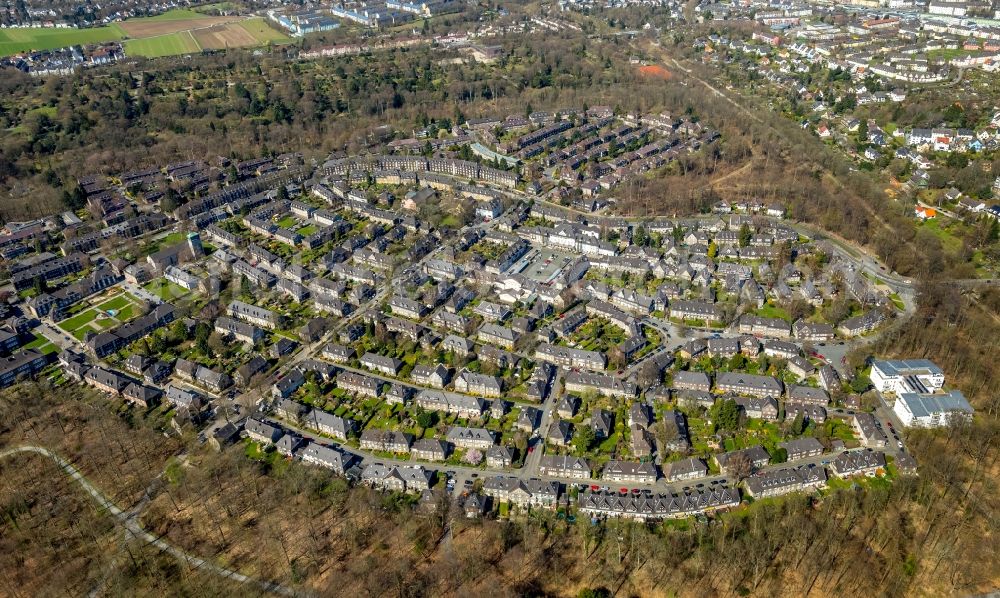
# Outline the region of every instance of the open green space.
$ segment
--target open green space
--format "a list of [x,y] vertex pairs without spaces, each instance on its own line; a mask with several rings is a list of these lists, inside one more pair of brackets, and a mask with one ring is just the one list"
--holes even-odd
[[35,349],[44,354],[50,354],[58,351],[59,349],[53,343],[43,336],[34,333],[34,340],[24,345],[22,348],[26,350],[31,349]]
[[770,303],[769,303],[755,310],[758,316],[769,318],[777,318],[790,321],[790,316],[786,310]]
[[149,17],[143,17],[139,19],[134,19],[134,21],[170,21],[196,19],[205,18],[204,13],[191,9],[173,9],[161,14]]
[[106,26],[80,29],[72,28],[16,28],[0,29],[0,55],[8,55],[26,51],[61,48],[74,45],[94,44],[124,39],[124,33],[116,23]]
[[120,310],[130,304],[129,298],[123,295],[120,295],[99,305],[98,309],[105,311],[112,310]]
[[192,35],[189,31],[183,31],[150,38],[130,40],[125,42],[125,50],[128,55],[151,58],[183,54],[199,52],[200,48]]
[[918,230],[922,229],[932,233],[940,240],[943,247],[953,251],[961,247],[962,240],[952,233],[948,228],[947,223],[940,218],[932,218],[924,221],[918,226]]
[[172,232],[166,235],[160,242],[163,247],[168,247],[187,240],[187,233],[179,231],[176,232]]
[[289,214],[284,217],[276,222],[276,225],[282,228],[290,229],[294,229],[298,224],[298,220],[294,216]]
[[152,281],[146,284],[143,288],[149,292],[159,297],[165,301],[169,301],[187,295],[188,291],[182,287],[165,279],[160,278]]
[[70,331],[74,331],[94,320],[98,314],[97,310],[90,309],[59,323],[59,326],[65,330]]
[[252,18],[240,23],[240,26],[247,31],[256,39],[262,43],[283,43],[292,41],[292,39],[279,30],[272,27],[262,18]]

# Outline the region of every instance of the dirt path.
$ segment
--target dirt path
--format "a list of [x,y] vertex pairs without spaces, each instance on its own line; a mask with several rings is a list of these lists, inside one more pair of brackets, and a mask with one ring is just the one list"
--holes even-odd
[[28,452],[44,456],[55,462],[59,468],[88,493],[102,509],[106,511],[134,537],[167,553],[195,569],[203,569],[243,584],[253,584],[268,592],[289,596],[300,596],[304,593],[279,584],[255,579],[226,568],[214,564],[206,560],[188,553],[168,543],[148,532],[138,523],[131,513],[123,510],[95,486],[76,468],[67,460],[43,447],[30,445],[11,448],[0,452],[0,459]]

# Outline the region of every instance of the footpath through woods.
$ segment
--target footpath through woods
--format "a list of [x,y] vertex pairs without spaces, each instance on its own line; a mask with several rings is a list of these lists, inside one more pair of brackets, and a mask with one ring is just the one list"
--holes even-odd
[[276,583],[255,579],[237,572],[214,564],[206,560],[188,553],[168,543],[145,530],[129,512],[123,510],[96,487],[74,466],[64,458],[43,447],[30,445],[17,447],[0,451],[0,458],[26,453],[34,453],[47,457],[56,463],[62,471],[79,484],[98,504],[101,508],[109,513],[136,538],[153,546],[195,569],[203,569],[240,583],[253,584],[268,592],[289,596],[301,596],[305,593]]

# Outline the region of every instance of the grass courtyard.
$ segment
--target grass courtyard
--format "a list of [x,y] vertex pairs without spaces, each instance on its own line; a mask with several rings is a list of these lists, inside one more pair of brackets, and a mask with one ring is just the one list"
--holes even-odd
[[58,323],[58,327],[80,340],[84,340],[88,332],[101,332],[114,327],[135,317],[138,313],[138,300],[130,294],[121,292],[117,288],[111,290],[85,303],[80,311]]

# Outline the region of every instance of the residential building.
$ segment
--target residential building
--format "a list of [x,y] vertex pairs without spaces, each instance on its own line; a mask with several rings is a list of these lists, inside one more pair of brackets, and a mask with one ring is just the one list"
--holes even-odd
[[749,462],[752,470],[757,470],[767,465],[770,460],[770,456],[762,446],[758,445],[754,445],[745,449],[737,450],[715,455],[713,457],[720,469],[725,473],[729,474],[729,465],[737,455],[745,455]]
[[664,476],[668,482],[685,481],[708,476],[708,467],[702,459],[694,457],[690,457],[671,462],[664,466]]
[[920,393],[924,394],[937,392],[943,387],[945,380],[944,372],[931,361],[926,359],[914,359],[912,360],[876,360],[872,362],[870,378],[873,385],[879,392],[889,392],[899,395],[906,393]]
[[438,439],[426,438],[415,441],[411,448],[410,455],[414,458],[429,461],[443,461],[447,458],[449,451],[449,444]]
[[740,504],[739,490],[723,487],[702,490],[697,490],[675,496],[664,494],[622,494],[611,491],[586,491],[579,494],[578,507],[581,513],[594,517],[619,517],[642,520],[649,520],[675,518],[684,518],[711,511],[730,508]]
[[494,433],[483,428],[477,428],[458,426],[452,426],[448,431],[446,437],[449,442],[458,448],[487,450],[495,444],[495,438]]
[[375,429],[370,428],[363,431],[360,437],[360,448],[363,450],[370,450],[403,454],[404,453],[409,453],[413,440],[411,435],[401,432]]
[[617,482],[652,484],[656,482],[658,474],[656,466],[652,463],[632,462],[627,461],[611,460],[604,467],[602,474],[602,479]]
[[673,373],[672,384],[672,388],[684,390],[694,390],[707,392],[711,390],[711,380],[708,374],[703,372],[691,371],[678,371]]
[[401,360],[368,352],[363,355],[359,361],[362,366],[381,373],[388,376],[397,376],[404,364]]
[[524,508],[536,507],[545,508],[554,507],[559,495],[559,482],[534,479],[523,480],[512,476],[497,476],[485,480],[483,487],[483,493],[497,501],[502,501]]
[[845,451],[836,457],[831,464],[831,470],[838,478],[846,478],[858,475],[863,475],[871,477],[877,475],[879,471],[884,471],[886,466],[885,456],[883,452],[868,449],[864,450]]
[[272,311],[239,301],[235,300],[228,305],[227,312],[229,316],[245,321],[265,329],[274,330],[280,323],[280,316]]
[[779,398],[783,391],[783,383],[774,377],[732,372],[720,372],[716,381],[716,388],[721,391],[753,396]]
[[792,461],[810,457],[819,456],[823,451],[823,446],[815,437],[803,437],[780,443],[779,447],[785,449],[787,456],[787,460]]
[[905,427],[942,427],[958,421],[971,419],[974,410],[959,390],[952,390],[946,393],[933,394],[923,393],[905,392],[899,395],[893,407],[893,410]]
[[826,486],[827,478],[825,468],[817,466],[814,467],[785,468],[773,471],[762,472],[747,479],[745,483],[747,494],[756,499],[783,495],[794,492],[809,492]]
[[539,467],[539,473],[544,476],[559,478],[582,479],[587,479],[591,477],[591,468],[587,461],[578,457],[566,456],[544,455],[540,458]]
[[501,380],[495,377],[464,370],[456,376],[454,383],[455,391],[470,394],[476,394],[488,397],[497,397],[501,396],[502,386]]

